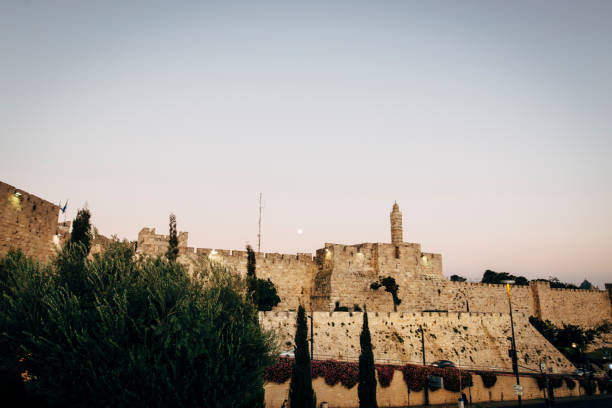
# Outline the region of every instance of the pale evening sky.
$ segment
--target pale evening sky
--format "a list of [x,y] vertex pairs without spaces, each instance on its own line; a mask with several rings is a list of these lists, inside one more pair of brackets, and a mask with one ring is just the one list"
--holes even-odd
[[442,252],[444,275],[459,274],[478,281],[486,268],[535,278],[553,276],[579,284],[585,277],[597,285],[612,281],[612,1],[347,2],[21,1],[0,1],[0,179],[55,203],[70,198],[68,219],[86,202],[101,233],[135,239],[140,228],[149,225],[166,234],[168,214],[175,211],[180,230],[190,231],[190,246],[243,250],[246,242],[256,245],[258,192],[264,193],[263,251],[284,253],[313,252],[325,243],[390,242],[389,212],[395,199],[401,205],[405,241],[422,243],[424,251]]

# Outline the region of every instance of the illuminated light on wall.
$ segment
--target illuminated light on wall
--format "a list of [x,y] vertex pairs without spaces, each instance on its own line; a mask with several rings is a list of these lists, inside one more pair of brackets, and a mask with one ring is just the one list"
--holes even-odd
[[9,203],[10,206],[14,209],[21,212],[21,208],[22,194],[18,192],[14,192],[16,193],[10,195],[8,199]]
[[210,253],[208,257],[210,259],[215,259],[219,258],[217,256],[218,253],[214,248]]
[[53,242],[58,248],[59,246],[60,240],[58,235],[54,235],[53,238]]
[[429,261],[427,256],[426,255],[422,255],[421,260],[422,260],[422,264],[427,266]]

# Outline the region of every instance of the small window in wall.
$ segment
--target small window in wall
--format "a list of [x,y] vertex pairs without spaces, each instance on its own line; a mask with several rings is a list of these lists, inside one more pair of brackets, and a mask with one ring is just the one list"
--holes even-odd
[[395,258],[398,259],[400,258],[400,255],[399,246],[395,246]]

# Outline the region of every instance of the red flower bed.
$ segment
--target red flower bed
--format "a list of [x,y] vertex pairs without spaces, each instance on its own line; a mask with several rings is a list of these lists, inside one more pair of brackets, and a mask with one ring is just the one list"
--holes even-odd
[[496,374],[492,372],[486,371],[477,371],[476,374],[478,374],[481,378],[485,387],[486,388],[490,388],[494,386],[496,384],[497,378]]
[[436,375],[442,377],[444,388],[450,391],[457,392],[464,388],[472,385],[472,377],[470,373],[465,371],[450,367],[446,368],[441,368],[426,366],[419,366],[408,364],[401,368],[406,384],[410,391],[419,392],[427,385],[427,379],[429,375]]
[[388,387],[392,380],[396,367],[391,365],[376,365],[376,369],[378,373],[378,378],[379,384],[383,387]]
[[325,380],[326,384],[332,386],[340,382],[347,388],[352,388],[358,381],[358,364],[351,362],[341,362],[333,360],[328,360],[324,361],[312,361],[312,378],[323,377]]
[[277,364],[273,366],[267,367],[264,372],[264,381],[272,382],[280,384],[285,382],[291,378],[293,359],[287,358],[280,358]]
[[[436,375],[443,378],[444,388],[450,391],[459,392],[461,382],[461,389],[472,385],[472,377],[470,373],[456,368],[440,368],[408,364],[402,367],[387,365],[375,365],[378,375],[378,380],[382,387],[389,387],[395,370],[401,370],[405,382],[410,391],[419,392],[427,385],[428,375]],[[358,363],[337,361],[333,360],[320,361],[314,360],[311,367],[313,378],[323,377],[326,383],[331,386],[335,385],[339,382],[345,387],[349,389],[357,384],[359,370]],[[265,382],[283,383],[291,378],[293,359],[281,358],[276,365],[266,368],[264,375]]]

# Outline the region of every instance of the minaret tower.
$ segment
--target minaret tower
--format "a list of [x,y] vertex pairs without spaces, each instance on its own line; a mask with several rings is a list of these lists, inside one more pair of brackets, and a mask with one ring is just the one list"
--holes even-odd
[[391,240],[393,245],[398,246],[403,242],[402,221],[402,213],[400,212],[398,204],[395,202],[393,206],[392,210],[390,214],[391,228]]

